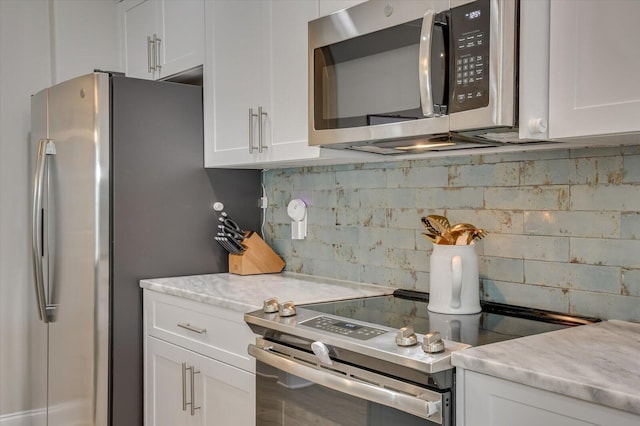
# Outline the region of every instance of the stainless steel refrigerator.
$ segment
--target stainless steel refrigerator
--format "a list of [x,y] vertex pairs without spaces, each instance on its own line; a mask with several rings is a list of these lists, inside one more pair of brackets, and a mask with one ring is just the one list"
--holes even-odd
[[47,426],[90,425],[139,426],[143,424],[143,362],[142,301],[139,280],[145,278],[224,272],[228,270],[226,254],[215,241],[217,222],[211,208],[212,201],[221,201],[245,229],[259,229],[260,216],[257,201],[260,195],[260,173],[254,170],[204,170],[203,165],[202,87],[181,84],[141,80],[97,72],[56,85],[33,95],[31,132],[33,185],[32,236],[35,291],[43,338],[33,349],[47,365],[34,367],[33,371],[47,370],[47,377],[39,381],[46,387]]

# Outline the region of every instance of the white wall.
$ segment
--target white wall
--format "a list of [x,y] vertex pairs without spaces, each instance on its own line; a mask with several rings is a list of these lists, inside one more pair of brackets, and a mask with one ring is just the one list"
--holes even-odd
[[42,401],[43,393],[29,387],[30,364],[29,337],[37,315],[33,307],[33,294],[28,257],[28,190],[29,184],[28,169],[29,95],[50,84],[50,52],[47,40],[49,32],[49,6],[47,2],[35,1],[3,0],[0,4],[0,378],[0,416],[30,410],[30,396]]
[[54,83],[61,82],[77,76],[89,73],[97,69],[108,71],[123,71],[119,50],[120,46],[117,29],[117,0],[53,0],[52,15],[52,79]]
[[95,68],[117,71],[121,70],[115,0],[0,0],[0,425],[21,425],[32,424],[27,415],[41,406],[44,400],[43,353],[39,342],[45,329],[38,324],[29,257],[28,209],[31,180],[28,169],[30,114],[30,95],[57,82],[90,72]]

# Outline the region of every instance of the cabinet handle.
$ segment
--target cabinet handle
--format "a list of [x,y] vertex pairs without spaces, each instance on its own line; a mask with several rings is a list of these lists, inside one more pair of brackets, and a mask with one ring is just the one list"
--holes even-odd
[[[188,404],[190,407],[190,415],[193,416],[195,415],[195,411],[202,407],[195,407],[195,374],[199,374],[200,372],[195,370],[194,366],[187,367],[187,364],[183,362],[182,365],[182,410],[186,411]],[[190,373],[190,402],[187,402],[186,393],[186,373],[188,369]]]
[[148,60],[148,73],[152,73],[152,71],[154,68],[152,65],[152,49],[153,51],[152,45],[153,43],[150,36],[147,36],[147,40]]
[[200,407],[196,407],[195,404],[195,377],[194,379],[195,374],[199,374],[200,372],[195,370],[195,366],[192,366],[187,369],[190,369],[190,382],[191,380],[190,387],[190,395],[191,393],[190,407],[191,411],[190,412],[191,416],[194,416],[196,410],[202,408]]
[[259,117],[259,114],[254,114],[253,112],[253,108],[249,108],[249,153],[252,154],[254,149],[258,149],[253,145],[254,141],[253,138],[254,132],[254,128],[253,123],[254,117]]
[[259,122],[258,135],[258,152],[261,153],[263,152],[263,149],[268,149],[266,148],[268,147],[263,144],[263,116],[266,116],[267,114],[265,111],[264,113],[261,106],[259,107],[258,108],[258,118]]
[[195,332],[199,334],[203,334],[206,333],[206,328],[201,328],[191,325],[188,323],[178,323],[177,326],[188,330],[191,331]]
[[156,34],[153,35],[153,36],[155,48],[155,67],[154,69],[159,72],[160,72],[161,68],[160,53],[160,46],[162,39],[158,38]]
[[186,411],[187,404],[186,397],[186,369],[187,371],[186,363],[183,362],[182,365],[182,411]]

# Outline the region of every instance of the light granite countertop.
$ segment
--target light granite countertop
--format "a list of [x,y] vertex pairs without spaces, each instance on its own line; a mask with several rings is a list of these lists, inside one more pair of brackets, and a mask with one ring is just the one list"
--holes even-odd
[[300,274],[285,272],[286,273],[242,276],[227,273],[141,280],[139,285],[143,288],[189,299],[244,313],[262,308],[263,300],[273,297],[277,297],[280,303],[291,300],[298,305],[320,302],[391,294],[396,289],[389,287],[316,277]]
[[602,322],[476,347],[452,353],[452,362],[455,366],[519,383],[630,412],[640,415],[640,324],[614,320]]

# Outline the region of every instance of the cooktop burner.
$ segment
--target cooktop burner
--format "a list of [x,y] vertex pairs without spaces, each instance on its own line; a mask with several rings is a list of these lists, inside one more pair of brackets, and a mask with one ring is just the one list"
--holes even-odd
[[[428,300],[428,293],[405,290],[396,290],[393,295],[302,305],[306,309],[336,316],[397,329],[407,326],[412,326],[417,334],[423,334],[438,330],[444,339],[476,346],[557,330],[571,326],[586,324],[598,321],[594,318],[577,317],[552,312],[488,302],[482,302],[483,313],[468,315],[455,315],[434,313],[427,310]],[[343,335],[359,338],[360,334],[349,333],[349,324],[332,327],[336,330],[344,329]]]

